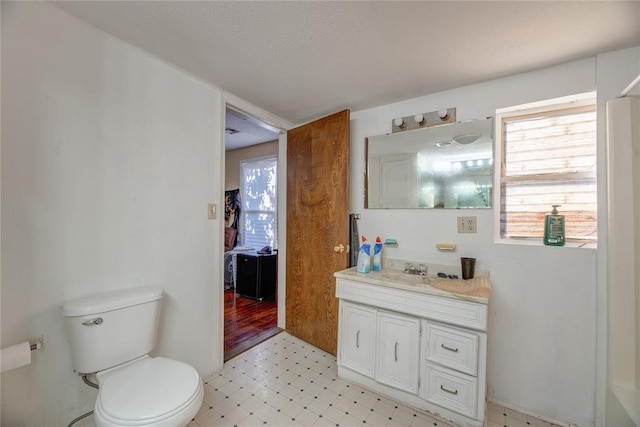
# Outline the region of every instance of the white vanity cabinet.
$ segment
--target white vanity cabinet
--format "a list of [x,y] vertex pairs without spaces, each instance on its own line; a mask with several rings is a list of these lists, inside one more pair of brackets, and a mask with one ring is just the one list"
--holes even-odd
[[395,286],[376,273],[356,274],[354,268],[336,273],[336,295],[339,299],[338,375],[402,402],[439,415],[461,426],[483,427],[486,411],[486,368],[488,299],[451,294],[421,284],[417,286]]

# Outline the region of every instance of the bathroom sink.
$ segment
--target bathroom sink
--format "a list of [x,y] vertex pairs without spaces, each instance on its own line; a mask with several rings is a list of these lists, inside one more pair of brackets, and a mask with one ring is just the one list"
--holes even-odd
[[[333,273],[336,278],[378,286],[382,286],[433,295],[465,300],[487,304],[492,291],[492,285],[487,271],[481,270],[476,270],[476,277],[467,280],[449,278],[454,275],[459,274],[459,267],[447,265],[426,264],[418,264],[419,269],[430,272],[440,272],[447,275],[447,278],[439,277],[432,274],[425,275],[415,274],[406,265],[411,264],[416,265],[410,261],[391,259],[386,259],[382,271],[371,271],[366,274],[358,272],[356,267],[351,267],[345,270]],[[405,273],[405,269],[412,273]]]
[[459,295],[463,295],[476,297],[489,298],[492,292],[492,284],[486,276],[480,276],[468,280],[460,279],[454,279],[434,278],[434,280],[429,284],[434,288]]
[[487,276],[480,276],[469,280],[441,278],[432,276],[422,276],[413,274],[409,274],[396,270],[378,272],[377,279],[392,286],[394,285],[402,287],[418,287],[422,289],[426,288],[440,290],[460,296],[465,296],[487,298],[492,294],[492,285]]
[[408,274],[401,271],[381,271],[379,274],[379,278],[382,280],[386,280],[403,283],[415,285],[416,284],[429,284],[431,280],[430,277],[411,274]]

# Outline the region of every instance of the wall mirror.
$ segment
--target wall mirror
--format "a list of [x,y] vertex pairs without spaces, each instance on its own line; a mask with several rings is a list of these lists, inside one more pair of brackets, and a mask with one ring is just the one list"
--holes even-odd
[[365,208],[397,209],[406,208],[491,208],[492,201],[493,165],[493,118],[482,119],[460,122],[370,137],[366,139],[366,153]]

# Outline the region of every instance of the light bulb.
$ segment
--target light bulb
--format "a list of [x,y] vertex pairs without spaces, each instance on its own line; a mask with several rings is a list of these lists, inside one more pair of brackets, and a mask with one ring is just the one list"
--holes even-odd
[[418,124],[420,124],[424,122],[424,116],[423,114],[419,114],[414,116],[414,121]]
[[404,123],[404,120],[401,118],[396,118],[395,120],[394,118],[393,124],[397,127],[403,127]]
[[438,111],[438,115],[442,120],[446,119],[449,115],[447,109],[441,109],[439,110]]

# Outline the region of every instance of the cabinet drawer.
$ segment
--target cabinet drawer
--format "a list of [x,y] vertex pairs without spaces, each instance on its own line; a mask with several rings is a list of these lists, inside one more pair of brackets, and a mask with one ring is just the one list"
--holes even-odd
[[443,325],[427,322],[426,331],[426,359],[428,360],[477,377],[478,365],[478,356],[479,338],[478,334],[461,330]]
[[433,365],[426,363],[426,400],[472,418],[476,418],[477,410],[478,382],[477,378],[462,374],[455,371]]

